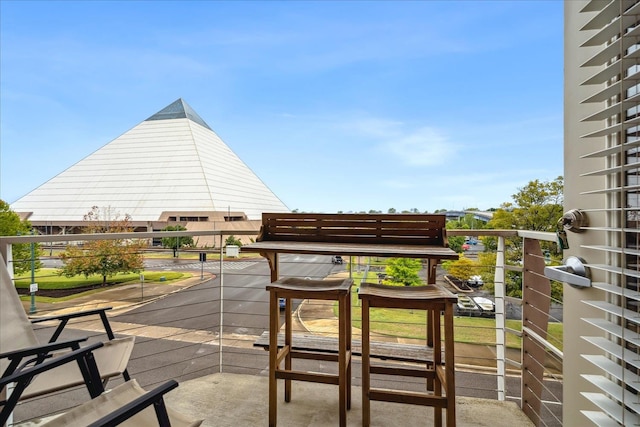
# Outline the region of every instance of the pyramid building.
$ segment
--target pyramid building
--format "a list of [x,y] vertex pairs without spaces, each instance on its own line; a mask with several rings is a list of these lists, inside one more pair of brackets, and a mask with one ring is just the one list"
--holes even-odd
[[259,220],[262,212],[288,212],[288,208],[218,136],[196,112],[183,99],[179,99],[13,203],[10,208],[39,228],[49,226],[60,232],[71,233],[74,227],[81,227],[84,215],[96,206],[114,218],[128,214],[138,228],[145,231],[158,230],[169,224],[178,223],[190,223],[187,229],[197,227],[193,223],[214,221],[231,222]]

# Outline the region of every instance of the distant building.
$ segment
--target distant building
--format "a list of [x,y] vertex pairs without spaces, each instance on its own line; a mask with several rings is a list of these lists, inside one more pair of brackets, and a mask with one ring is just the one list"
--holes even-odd
[[[130,216],[137,231],[152,231],[179,224],[190,230],[214,229],[218,230],[259,229],[261,212],[289,212],[288,208],[218,136],[196,112],[183,99],[179,99],[13,203],[11,209],[30,222],[42,234],[77,234],[84,225],[83,217],[96,205],[105,216],[105,220]],[[198,237],[199,244],[213,246],[212,238]]]
[[486,223],[491,220],[493,216],[493,212],[477,211],[472,210],[468,211],[453,211],[439,212],[445,214],[447,220],[458,220],[462,218],[466,217],[466,215],[473,215],[474,219]]

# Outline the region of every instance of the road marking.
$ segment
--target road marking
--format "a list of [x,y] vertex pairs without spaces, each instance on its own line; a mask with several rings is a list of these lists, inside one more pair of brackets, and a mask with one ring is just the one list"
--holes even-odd
[[[178,269],[197,270],[201,269],[208,270],[219,270],[220,268],[219,263],[204,263],[204,265],[201,263],[189,263],[191,264],[186,264],[167,266],[162,267],[165,270],[174,270]],[[257,264],[257,262],[240,261],[238,262],[228,262],[224,263],[223,270],[242,270]]]
[[[140,337],[152,339],[177,341],[198,344],[203,344],[217,346],[220,344],[218,331],[198,330],[172,327],[168,326],[157,326],[114,321],[110,319],[110,324],[113,331],[116,335],[123,335]],[[252,348],[254,343],[259,337],[255,335],[249,335],[230,333],[223,334],[222,345],[229,346],[247,348]],[[101,321],[86,321],[79,323],[73,323],[72,329],[75,329],[99,333],[104,333],[105,331]]]

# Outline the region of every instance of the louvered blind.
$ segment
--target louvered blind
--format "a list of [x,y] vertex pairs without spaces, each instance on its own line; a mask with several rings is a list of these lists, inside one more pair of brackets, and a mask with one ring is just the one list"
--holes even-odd
[[584,38],[581,47],[596,52],[580,66],[589,71],[589,77],[582,83],[586,96],[581,103],[593,105],[593,111],[581,121],[602,125],[581,137],[585,140],[602,142],[598,150],[587,154],[583,158],[602,158],[601,168],[583,174],[584,177],[599,177],[603,179],[590,181],[602,185],[582,193],[604,197],[605,224],[589,228],[590,232],[600,233],[602,245],[583,245],[582,249],[603,252],[606,262],[602,264],[588,264],[590,268],[599,272],[597,276],[600,281],[594,281],[593,286],[603,291],[606,296],[604,300],[582,302],[602,313],[600,317],[582,318],[584,322],[597,328],[603,335],[581,337],[591,345],[584,347],[591,352],[581,356],[599,369],[600,374],[582,376],[597,388],[598,392],[582,392],[582,396],[592,402],[598,410],[582,411],[597,426],[640,425],[640,273],[639,269],[640,241],[640,11],[640,1],[615,0],[611,1],[595,0],[588,3],[581,11],[586,23],[580,30]]

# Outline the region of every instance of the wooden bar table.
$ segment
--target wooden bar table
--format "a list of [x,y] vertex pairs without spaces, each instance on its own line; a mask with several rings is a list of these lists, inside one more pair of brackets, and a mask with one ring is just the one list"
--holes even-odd
[[403,245],[365,243],[341,243],[319,242],[283,241],[260,241],[240,247],[242,252],[248,252],[259,253],[268,260],[271,272],[271,281],[274,282],[279,279],[279,254],[302,254],[356,256],[370,256],[390,258],[402,258],[425,259],[428,263],[427,269],[428,273],[427,284],[435,284],[435,266],[442,260],[451,260],[458,259],[459,255],[448,247],[435,246]]
[[[426,260],[427,266],[427,283],[434,286],[436,277],[436,266],[440,261],[458,259],[459,255],[448,247],[445,227],[446,219],[444,215],[434,214],[326,214],[304,213],[263,213],[261,230],[256,242],[241,247],[242,252],[258,253],[267,259],[270,267],[270,280],[273,284],[280,279],[279,262],[279,254],[295,254],[357,256],[370,256],[388,258],[408,258]],[[273,293],[270,302],[270,347],[269,424],[275,426],[277,418],[277,404],[276,365],[278,361],[277,339],[278,303],[274,298]],[[427,328],[427,345],[433,346],[434,335],[432,330],[439,325],[439,310],[437,324]],[[285,298],[285,312],[290,317],[291,305],[291,298]],[[426,317],[430,323],[435,314]],[[290,322],[285,322],[285,328],[290,328]],[[285,399],[290,390],[285,390]],[[440,339],[438,332],[436,338]]]

